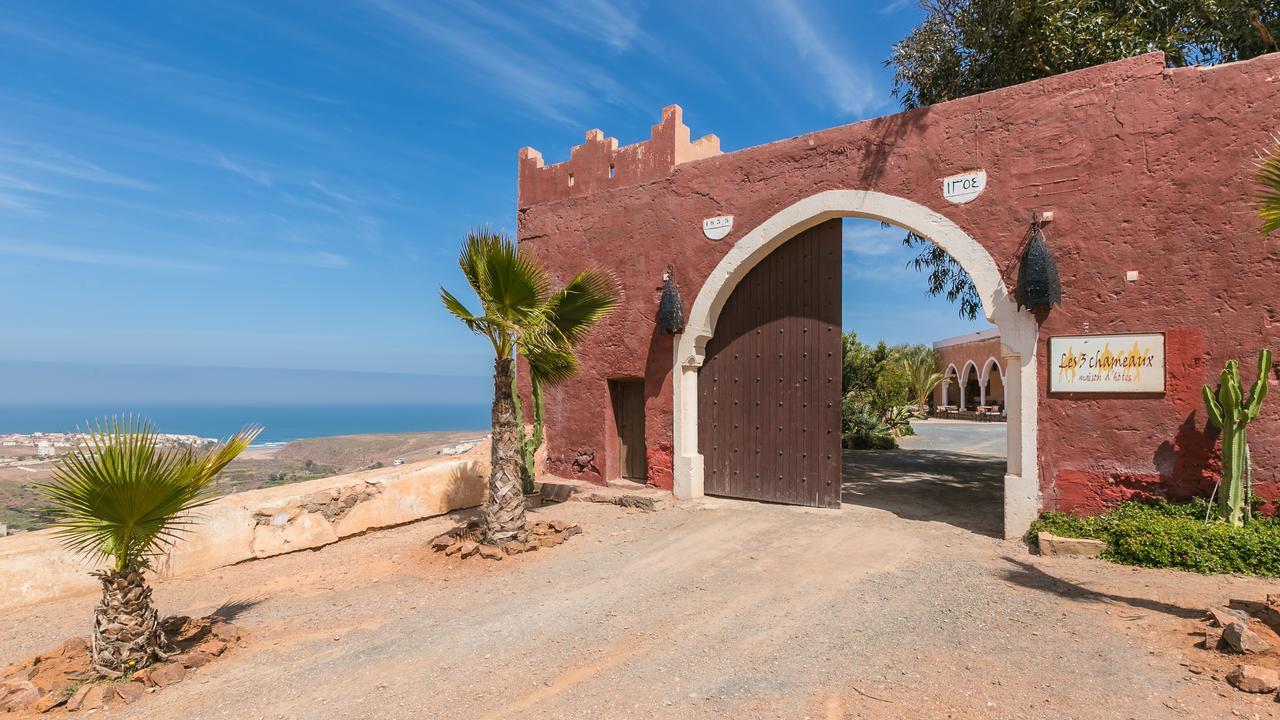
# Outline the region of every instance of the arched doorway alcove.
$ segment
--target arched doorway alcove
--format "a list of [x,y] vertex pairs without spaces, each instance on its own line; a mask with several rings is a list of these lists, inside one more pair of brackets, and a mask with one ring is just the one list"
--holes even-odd
[[1002,354],[1006,368],[1005,401],[1008,409],[1007,466],[1004,481],[1004,532],[1007,537],[1019,537],[1029,526],[1039,508],[1036,450],[1036,404],[1038,399],[1035,348],[1037,325],[1031,314],[1018,310],[991,255],[980,243],[943,215],[905,198],[864,190],[832,190],[815,194],[786,207],[744,235],[718,263],[700,289],[690,309],[688,322],[676,345],[674,361],[674,492],[681,498],[702,497],[704,490],[704,465],[699,443],[699,372],[722,309],[741,280],[770,254],[796,235],[832,219],[846,217],[869,218],[900,226],[932,241],[948,252],[971,276],[981,298],[985,318],[1000,329]]
[[1004,389],[1005,383],[1004,376],[997,359],[993,357],[988,359],[984,365],[980,378],[982,394],[981,399],[982,405],[989,406],[997,406],[1002,409],[1004,408]]

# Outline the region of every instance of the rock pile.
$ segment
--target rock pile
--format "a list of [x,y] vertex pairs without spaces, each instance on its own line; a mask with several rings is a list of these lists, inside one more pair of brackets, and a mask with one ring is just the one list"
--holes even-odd
[[215,617],[194,619],[176,615],[162,621],[163,630],[172,643],[167,660],[115,681],[99,681],[91,669],[90,645],[86,638],[69,639],[59,648],[6,668],[0,672],[0,712],[46,713],[60,709],[70,712],[88,711],[110,706],[134,704],[146,695],[184,680],[189,671],[203,666],[224,655],[227,650],[240,644],[241,635],[233,625]]
[[450,556],[465,558],[476,556],[492,560],[501,560],[507,555],[514,555],[559,545],[583,531],[577,523],[569,523],[557,520],[532,522],[527,525],[528,532],[526,541],[510,541],[501,545],[482,544],[483,529],[481,520],[471,520],[466,524],[437,537],[431,541],[431,548]]
[[1211,608],[1206,615],[1202,647],[1213,653],[1211,659],[1234,666],[1223,678],[1239,691],[1250,693],[1274,693],[1280,690],[1280,618],[1280,596],[1268,595],[1266,604],[1232,599],[1227,605]]
[[283,528],[296,518],[314,513],[320,514],[326,521],[333,522],[342,518],[358,504],[374,498],[381,493],[383,489],[378,481],[370,479],[360,483],[339,488],[331,488],[309,494],[285,506],[260,509],[255,512],[253,517],[257,525],[269,525],[279,528]]

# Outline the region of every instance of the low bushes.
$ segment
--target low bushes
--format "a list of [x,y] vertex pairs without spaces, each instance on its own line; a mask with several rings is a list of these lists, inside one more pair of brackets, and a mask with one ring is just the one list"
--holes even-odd
[[885,422],[867,405],[859,402],[851,396],[846,396],[842,406],[842,446],[851,449],[892,449],[898,447],[890,425]]
[[1173,568],[1202,573],[1233,573],[1257,575],[1280,576],[1280,518],[1257,518],[1240,529],[1218,521],[1215,510],[1209,510],[1211,521],[1205,524],[1207,504],[1203,499],[1185,503],[1126,503],[1103,515],[1080,517],[1057,512],[1045,512],[1031,526],[1028,539],[1034,546],[1037,533],[1043,531],[1060,536],[1104,540],[1108,547],[1101,557],[1119,563],[1146,567]]

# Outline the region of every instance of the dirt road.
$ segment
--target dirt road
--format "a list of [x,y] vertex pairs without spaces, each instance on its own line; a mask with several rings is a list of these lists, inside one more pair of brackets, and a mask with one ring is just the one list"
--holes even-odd
[[[426,543],[450,521],[438,519],[355,538],[324,549],[230,567],[208,576],[160,583],[155,596],[166,613],[205,614],[222,603],[240,603],[237,623],[249,633],[249,646],[134,706],[111,710],[107,717],[204,718],[1175,718],[1271,717],[1278,706],[1270,696],[1249,696],[1182,666],[1200,653],[1191,634],[1204,607],[1234,597],[1262,597],[1275,583],[1131,569],[1094,561],[1033,557],[1021,544],[991,538],[971,518],[998,514],[991,489],[957,481],[951,504],[971,498],[968,510],[921,501],[947,482],[899,483],[897,502],[862,488],[839,512],[710,499],[650,514],[585,503],[558,505],[539,514],[581,522],[587,531],[560,548],[497,562],[457,561],[427,552]],[[13,612],[0,620],[0,664],[52,646],[85,628],[94,598],[86,597]]]

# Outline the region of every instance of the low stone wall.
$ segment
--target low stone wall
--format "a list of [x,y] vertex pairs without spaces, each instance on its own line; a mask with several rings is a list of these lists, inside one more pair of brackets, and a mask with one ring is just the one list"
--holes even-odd
[[[251,559],[320,547],[368,530],[395,525],[481,504],[488,467],[489,444],[485,442],[463,455],[226,495],[198,511],[200,522],[162,558],[154,563],[157,577],[186,576]],[[96,566],[65,551],[51,529],[0,538],[0,610],[97,590],[98,584],[89,574]]]

